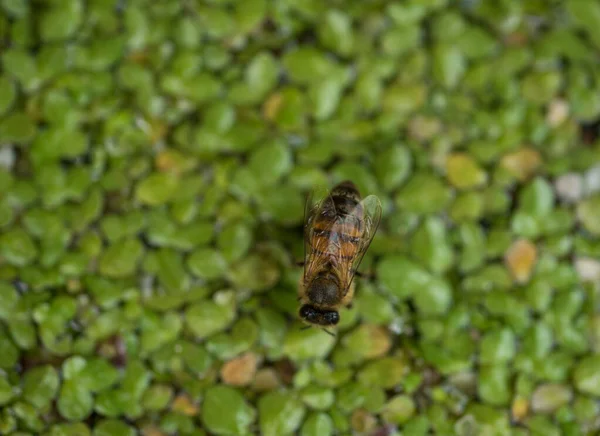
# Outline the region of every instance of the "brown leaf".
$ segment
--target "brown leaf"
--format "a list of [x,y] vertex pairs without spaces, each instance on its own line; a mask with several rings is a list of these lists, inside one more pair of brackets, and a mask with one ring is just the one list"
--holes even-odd
[[510,173],[516,178],[521,181],[524,181],[530,178],[535,172],[542,162],[541,154],[537,150],[530,148],[522,148],[515,152],[503,156],[500,163],[502,167]]
[[530,278],[534,268],[537,258],[537,247],[531,242],[525,239],[521,239],[514,242],[505,254],[505,262],[514,280],[520,284],[526,283]]
[[511,411],[513,419],[517,422],[521,422],[527,415],[529,410],[529,403],[527,399],[519,397],[514,400],[512,404]]
[[224,383],[235,386],[244,386],[250,384],[254,378],[257,368],[258,360],[257,356],[253,353],[248,352],[233,359],[225,363],[222,367],[220,372],[221,378]]
[[166,436],[166,434],[161,431],[158,427],[152,425],[148,426],[141,429],[141,432],[142,436]]
[[264,103],[262,110],[264,118],[269,121],[273,121],[276,117],[283,101],[281,93],[276,93],[268,97]]
[[264,368],[259,370],[256,374],[252,384],[252,388],[254,391],[261,392],[269,391],[275,389],[280,386],[281,383],[278,376],[276,372],[273,368]]
[[563,123],[567,119],[570,110],[568,102],[562,99],[556,99],[550,102],[546,116],[546,121],[550,126],[555,127]]
[[377,420],[375,416],[370,413],[366,410],[361,408],[361,409],[355,409],[351,416],[351,425],[354,430],[359,433],[369,433],[375,430],[377,424]]
[[187,416],[193,416],[198,415],[199,409],[198,405],[194,403],[190,397],[186,394],[179,394],[173,401],[171,408],[173,411]]

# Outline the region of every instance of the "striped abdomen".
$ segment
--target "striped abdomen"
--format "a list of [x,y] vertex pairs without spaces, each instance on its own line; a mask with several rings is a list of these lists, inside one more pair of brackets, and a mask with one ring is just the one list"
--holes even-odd
[[330,196],[325,199],[319,214],[314,217],[312,237],[310,244],[315,254],[331,254],[346,259],[352,259],[357,253],[359,248],[364,226],[362,207],[359,203],[360,195],[355,185],[350,182],[343,182],[336,186],[331,192]]

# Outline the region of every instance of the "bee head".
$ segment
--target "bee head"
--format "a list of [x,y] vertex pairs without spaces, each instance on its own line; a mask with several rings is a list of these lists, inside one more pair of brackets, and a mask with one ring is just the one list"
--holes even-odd
[[299,315],[302,319],[311,324],[316,324],[322,326],[329,326],[336,325],[339,321],[339,312],[332,310],[321,310],[309,304],[306,304],[301,307],[299,311]]

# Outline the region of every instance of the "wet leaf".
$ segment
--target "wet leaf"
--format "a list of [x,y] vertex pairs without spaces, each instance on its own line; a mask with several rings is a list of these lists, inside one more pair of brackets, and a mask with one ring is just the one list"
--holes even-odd
[[203,403],[202,414],[202,420],[204,424],[212,433],[225,435],[236,434],[242,434],[248,432],[250,426],[256,418],[256,411],[247,403],[239,392],[232,388],[224,386],[216,386],[207,390]]
[[545,384],[538,387],[533,393],[531,401],[532,410],[535,412],[544,413],[551,413],[570,402],[573,396],[572,392],[568,386],[557,384]]
[[440,179],[428,174],[419,173],[414,175],[401,189],[396,198],[396,204],[401,208],[412,213],[421,214],[431,214],[443,210],[445,206],[449,203],[451,196],[450,190]]
[[94,400],[91,393],[82,385],[75,380],[68,380],[63,383],[61,387],[57,404],[59,413],[66,419],[75,421],[85,419],[92,411]]
[[193,274],[201,278],[210,279],[218,278],[224,274],[227,268],[227,262],[219,252],[215,250],[207,248],[203,248],[195,251],[191,254],[187,261],[188,267]]
[[449,156],[446,161],[446,167],[447,175],[451,183],[456,187],[460,189],[466,189],[480,186],[486,182],[487,176],[483,169],[467,154],[456,153]]
[[416,407],[411,397],[404,395],[399,395],[394,397],[386,404],[383,412],[382,413],[385,420],[387,422],[398,424],[403,424],[413,416],[416,410]]
[[352,52],[354,45],[354,37],[352,25],[352,19],[342,11],[338,10],[329,10],[323,18],[323,23],[319,30],[319,36],[322,43],[325,47],[343,56],[348,55]]
[[433,74],[437,81],[447,88],[455,88],[462,77],[466,69],[464,56],[458,47],[447,44],[440,44],[435,46],[433,52]]
[[595,396],[600,396],[600,368],[599,364],[600,360],[599,356],[590,356],[581,360],[574,369],[574,382],[577,389],[583,393]]
[[375,173],[383,188],[387,190],[393,189],[401,185],[408,177],[410,173],[412,164],[412,156],[406,147],[397,146],[395,145],[378,154],[375,158]]
[[509,270],[517,283],[526,283],[531,276],[537,260],[537,248],[529,240],[521,239],[522,240],[515,241],[507,251],[505,255],[505,260]]
[[67,39],[75,33],[83,18],[84,7],[80,1],[72,1],[74,2],[60,3],[55,4],[42,15],[40,23],[40,33],[42,40],[49,41],[54,41]]
[[433,273],[440,273],[446,271],[451,265],[453,261],[453,256],[452,249],[448,241],[446,231],[444,224],[441,220],[434,218],[427,218],[416,230],[411,239],[411,247],[413,255],[429,268]]
[[578,206],[577,210],[579,219],[582,223],[585,228],[590,232],[595,235],[600,235],[600,221],[598,218],[600,211],[600,196],[595,196],[581,202]]
[[3,375],[0,379],[0,405],[4,405],[8,403],[12,399],[15,394],[14,389],[6,378]]
[[170,173],[153,173],[137,185],[135,195],[139,202],[150,205],[158,205],[166,203],[172,198],[173,198],[179,187],[179,179],[174,175]]
[[382,357],[390,350],[392,344],[390,334],[384,328],[372,325],[362,325],[355,329],[344,337],[343,342],[351,351],[367,359]]
[[292,328],[285,337],[283,345],[283,354],[294,360],[304,360],[314,358],[324,358],[331,350],[335,343],[335,339],[319,329],[314,328],[303,330],[298,327]]
[[224,364],[221,369],[221,378],[224,383],[235,386],[241,386],[250,384],[254,378],[256,372],[258,361],[256,354],[252,353],[246,353],[229,361]]
[[508,329],[503,329],[496,331],[491,331],[482,337],[480,345],[480,359],[483,364],[499,364],[511,361],[514,357],[516,351],[515,338],[513,332]]
[[108,277],[118,278],[133,274],[138,266],[138,263],[143,253],[143,248],[141,243],[134,239],[127,239],[111,245],[106,249],[100,257],[99,264],[99,268],[100,272]]
[[524,181],[533,175],[542,162],[540,154],[537,150],[529,148],[524,148],[504,156],[501,161],[501,165],[519,180]]
[[303,436],[319,436],[323,435],[325,436],[332,435],[334,431],[332,419],[331,420],[330,416],[324,413],[316,413],[309,415],[302,426],[300,434]]
[[300,426],[305,414],[305,407],[289,393],[285,392],[275,392],[264,394],[258,401],[259,422],[261,434],[268,436],[283,435],[293,434]]
[[235,315],[235,302],[231,293],[221,293],[212,300],[204,301],[193,305],[188,308],[185,313],[185,322],[187,326],[196,337],[203,338],[211,335],[226,328],[233,320]]
[[377,386],[385,388],[390,388],[400,383],[408,371],[407,363],[398,358],[384,357],[384,358],[374,361],[366,365],[360,372],[357,379],[363,384],[367,386]]
[[509,379],[508,378],[509,374],[508,369],[504,366],[500,364],[482,368],[479,374],[479,379],[477,388],[479,394],[483,401],[492,405],[505,405],[509,401],[510,395]]
[[93,436],[136,436],[136,430],[124,422],[116,420],[103,420],[95,426]]
[[28,371],[25,375],[23,381],[23,397],[31,404],[40,409],[44,408],[54,399],[59,387],[59,378],[55,369],[50,366],[41,366]]

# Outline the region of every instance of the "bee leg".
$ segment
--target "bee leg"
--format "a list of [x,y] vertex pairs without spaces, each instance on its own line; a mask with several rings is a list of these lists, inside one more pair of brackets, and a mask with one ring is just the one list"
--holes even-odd
[[372,274],[363,273],[358,271],[356,271],[355,274],[356,277],[362,278],[373,279],[374,277],[374,275]]
[[330,335],[330,336],[335,337],[336,335],[328,330],[327,329],[323,329],[323,331]]
[[294,265],[299,266],[304,266],[305,262],[303,261],[298,261],[294,263],[296,264]]
[[351,302],[347,304],[346,307],[347,309],[351,310],[353,307],[353,303]]

